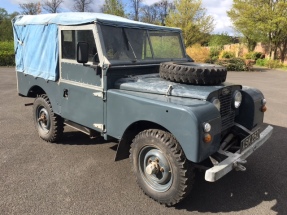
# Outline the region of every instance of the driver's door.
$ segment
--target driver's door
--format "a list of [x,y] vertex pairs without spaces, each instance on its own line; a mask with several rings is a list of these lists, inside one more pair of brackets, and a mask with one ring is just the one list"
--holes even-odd
[[[64,26],[60,27],[59,35],[61,39],[59,44],[60,56],[60,79],[59,83],[62,94],[61,99],[61,116],[69,120],[90,128],[100,131],[104,130],[103,121],[104,123],[103,98],[102,71],[99,65],[99,59],[98,50],[95,41],[96,42],[94,25],[84,26]],[[87,42],[89,45],[89,62],[85,65],[78,63],[76,59],[77,45],[78,42]],[[89,65],[97,66],[94,68],[87,65]]]

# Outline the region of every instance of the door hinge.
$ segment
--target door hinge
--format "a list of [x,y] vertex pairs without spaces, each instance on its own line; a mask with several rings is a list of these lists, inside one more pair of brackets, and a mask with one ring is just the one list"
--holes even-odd
[[97,92],[93,93],[93,95],[100,98],[104,98],[104,92]]
[[105,126],[103,125],[105,124],[93,124],[94,127],[101,130],[102,131],[104,131]]

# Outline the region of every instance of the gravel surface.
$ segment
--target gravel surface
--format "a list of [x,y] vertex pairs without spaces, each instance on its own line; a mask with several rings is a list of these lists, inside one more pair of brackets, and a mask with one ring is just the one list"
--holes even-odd
[[37,215],[48,214],[77,214],[190,214],[287,214],[287,98],[287,72],[266,70],[258,72],[228,72],[227,81],[257,87],[266,95],[268,110],[265,117],[265,123],[274,126],[273,136],[265,145],[248,158],[247,172],[232,172],[217,182],[211,183],[204,181],[204,173],[197,174],[193,191],[183,202],[173,207],[167,207],[160,205],[144,195],[138,187],[132,174],[129,160],[114,162],[116,143],[99,140],[90,140],[88,136],[66,127],[63,141],[59,144],[50,144],[43,141],[39,138],[33,124],[32,117],[32,106],[24,107],[25,103],[33,102],[33,99],[19,97],[16,90],[17,86],[14,68],[0,67],[0,200],[0,214],[33,214]]

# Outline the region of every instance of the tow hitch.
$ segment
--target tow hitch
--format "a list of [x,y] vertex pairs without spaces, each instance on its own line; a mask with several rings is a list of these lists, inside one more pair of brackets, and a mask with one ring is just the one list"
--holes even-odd
[[237,171],[246,171],[246,167],[245,167],[241,164],[245,164],[248,162],[245,160],[240,159],[238,160],[234,163],[234,169]]

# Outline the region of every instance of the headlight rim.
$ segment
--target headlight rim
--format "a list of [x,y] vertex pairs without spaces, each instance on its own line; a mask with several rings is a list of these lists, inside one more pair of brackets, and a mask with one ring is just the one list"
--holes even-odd
[[[219,112],[221,108],[221,103],[219,99],[215,97],[214,96],[211,100],[211,102],[218,110]],[[216,103],[215,105],[215,101],[218,101],[217,105]],[[219,106],[218,107],[218,105],[219,105]]]
[[[237,109],[241,106],[242,102],[242,94],[239,90],[235,90],[232,97],[232,105],[234,109]],[[239,92],[240,96],[240,101],[236,100],[236,98]]]
[[206,122],[205,122],[201,125],[203,125],[203,131],[206,133],[210,132],[212,128],[210,123]]

